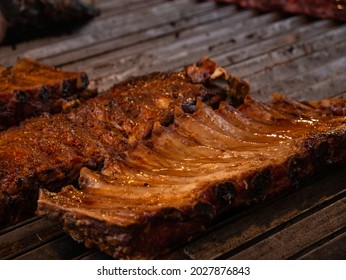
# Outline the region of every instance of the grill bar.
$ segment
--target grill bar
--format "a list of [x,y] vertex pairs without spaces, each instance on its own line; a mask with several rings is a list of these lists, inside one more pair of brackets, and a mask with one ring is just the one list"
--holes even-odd
[[300,259],[312,260],[315,259],[334,259],[343,260],[345,259],[346,243],[346,234],[344,231],[343,233],[334,237],[326,242],[323,241],[319,243],[321,244],[316,244],[315,248],[312,250],[307,252],[302,256],[298,258]]
[[[329,174],[320,178],[313,183],[288,195],[279,198],[267,203],[255,206],[245,210],[238,215],[232,216],[217,228],[188,244],[181,250],[181,254],[186,254],[193,259],[215,259],[228,258],[250,248],[259,242],[266,239],[279,232],[284,232],[285,228],[291,224],[294,224],[315,213],[320,213],[316,211],[334,203],[345,196],[345,181],[346,177],[341,169],[339,172]],[[313,230],[309,233],[313,236]]]
[[[321,210],[273,235],[266,239],[261,241],[247,249],[231,257],[231,259],[244,259],[248,258],[255,259],[284,259],[293,257],[301,251],[302,246],[307,247],[312,245],[323,238],[332,231],[335,232],[339,231],[344,232],[345,230],[344,223],[346,216],[346,197]],[[295,240],[296,239],[300,241],[295,244],[290,241],[294,235]],[[314,233],[306,236],[306,229]],[[272,250],[273,246],[277,250]]]
[[[100,16],[76,32],[58,37],[46,38],[20,44],[15,49],[0,45],[0,64],[12,65],[18,57],[27,56],[67,70],[85,70],[97,87],[105,89],[134,75],[141,75],[156,71],[167,71],[180,69],[185,65],[194,62],[204,55],[208,55],[230,70],[232,74],[244,77],[252,84],[252,94],[267,101],[272,93],[279,92],[298,99],[316,99],[335,96],[346,98],[346,23],[278,13],[264,13],[253,10],[240,9],[232,5],[218,6],[211,1],[178,0],[174,1],[152,0],[148,1],[132,0],[128,1],[98,0],[98,5],[102,12]],[[160,257],[169,259],[346,259],[346,219],[345,215],[346,201],[346,176],[340,168],[321,175],[312,182],[293,192],[252,207],[234,210],[202,234],[185,244],[180,244],[168,254]],[[0,259],[110,259],[96,249],[88,249],[74,241],[64,233],[60,224],[35,217],[31,217],[13,226],[0,228]]]

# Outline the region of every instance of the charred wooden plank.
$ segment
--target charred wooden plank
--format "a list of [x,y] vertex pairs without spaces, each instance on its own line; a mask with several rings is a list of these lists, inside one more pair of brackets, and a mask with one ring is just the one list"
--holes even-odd
[[345,260],[346,256],[346,235],[345,231],[346,229],[344,228],[342,233],[333,238],[326,241],[322,244],[318,244],[314,249],[307,252],[302,256],[301,255],[300,259],[321,260]]
[[[283,230],[290,225],[299,221],[327,206],[332,204],[345,194],[345,175],[342,168],[331,170],[319,174],[308,184],[287,194],[284,194],[263,203],[239,209],[235,209],[230,213],[221,217],[216,224],[212,226],[204,233],[195,237],[192,241],[182,244],[176,249],[168,254],[167,258],[172,259],[181,259],[185,258],[196,259],[223,259],[230,258],[234,255],[239,253],[268,237]],[[307,236],[312,233],[305,228],[305,232]],[[301,241],[292,239],[288,244],[292,242],[298,243]],[[323,258],[324,254],[319,255]]]
[[[64,260],[71,259],[75,258],[83,254],[88,251],[82,244],[78,244],[69,237],[64,235],[59,238],[55,239],[52,241],[42,245],[43,246],[31,250],[26,253],[19,256],[14,259],[21,260],[32,260],[53,259],[60,259]],[[44,252],[44,254],[41,253]]]
[[44,219],[35,219],[24,225],[14,228],[7,232],[1,234],[0,241],[1,246],[0,253],[0,259],[10,259],[23,254],[40,246],[56,238],[63,236],[63,231],[61,225]]
[[[231,257],[231,259],[288,259],[292,257],[305,249],[306,247],[311,246],[327,236],[331,232],[336,232],[345,227],[346,211],[346,198],[344,198],[315,213],[277,233],[263,240]],[[289,242],[293,235],[300,242]],[[306,229],[314,233],[307,235],[306,233]]]

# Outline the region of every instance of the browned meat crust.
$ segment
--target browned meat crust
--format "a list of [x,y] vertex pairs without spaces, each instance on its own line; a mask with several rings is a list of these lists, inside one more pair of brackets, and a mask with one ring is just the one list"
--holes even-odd
[[327,167],[336,164],[346,164],[346,119],[345,114],[346,100],[328,99],[317,102],[297,102],[275,94],[273,103],[263,104],[247,96],[243,105],[237,109],[224,103],[216,111],[198,101],[196,113],[188,114],[176,108],[174,123],[166,127],[156,124],[150,139],[138,143],[120,157],[109,157],[99,173],[83,167],[79,180],[81,191],[71,186],[64,187],[60,193],[53,193],[41,188],[38,205],[38,215],[60,220],[64,225],[65,230],[75,239],[84,243],[89,247],[95,246],[115,258],[133,259],[143,259],[154,258],[163,253],[176,244],[187,240],[204,229],[218,217],[233,207],[258,202],[293,188]]
[[290,0],[289,1],[285,0],[216,0],[217,2],[224,3],[228,3],[237,4],[245,8],[253,8],[268,11],[282,11],[292,13],[300,13],[316,17],[324,18],[328,18],[346,21],[346,0]]
[[4,130],[12,126],[17,125],[25,119],[40,115],[45,112],[54,113],[67,110],[71,107],[76,107],[79,103],[80,99],[85,99],[96,95],[96,91],[86,90],[89,84],[88,77],[84,72],[65,72],[42,64],[30,59],[21,59],[13,67],[8,69],[0,66],[0,130]]
[[12,0],[10,1],[0,1],[0,42],[13,44],[24,40],[55,34],[71,32],[70,31],[74,28],[99,14],[92,0]]
[[[0,133],[0,220],[14,221],[22,211],[29,211],[33,212],[36,206],[38,188],[43,186],[52,191],[58,191],[63,186],[76,182],[80,170],[83,166],[93,169],[100,169],[109,158],[116,158],[119,152],[126,150],[138,141],[149,136],[155,122],[167,125],[173,121],[173,111],[176,106],[181,106],[186,111],[194,111],[197,98],[212,106],[217,107],[220,101],[228,98],[236,89],[244,95],[248,94],[249,88],[247,83],[233,77],[229,77],[215,64],[205,57],[198,65],[196,74],[205,78],[197,82],[188,75],[186,70],[170,74],[158,73],[143,77],[131,79],[123,84],[117,85],[101,96],[88,100],[71,112],[64,114],[46,115],[23,122],[20,128],[14,127]],[[214,81],[223,82],[222,90],[212,83]],[[238,99],[241,95],[237,95],[233,98]]]

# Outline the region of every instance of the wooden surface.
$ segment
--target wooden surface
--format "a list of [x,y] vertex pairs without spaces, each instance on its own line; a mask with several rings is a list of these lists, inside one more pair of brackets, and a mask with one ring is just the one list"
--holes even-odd
[[[45,38],[20,44],[14,48],[10,46],[0,46],[0,64],[10,66],[20,57],[30,57],[63,69],[86,71],[92,80],[92,86],[105,89],[131,76],[147,74],[151,72],[177,70],[205,55],[212,57],[233,74],[241,76],[250,82],[253,95],[263,100],[269,100],[275,91],[302,100],[311,100],[335,96],[346,97],[346,23],[308,18],[304,16],[275,13],[262,13],[252,10],[244,10],[232,5],[218,6],[210,1],[200,2],[189,0],[166,1],[160,0],[143,1],[139,0],[124,1],[98,0],[97,4],[101,10],[101,15],[74,33],[56,37]],[[311,182],[292,192],[262,204],[232,211],[204,233],[185,244],[172,248],[172,253],[160,257],[168,259],[346,259],[346,175],[343,167],[320,175]],[[110,258],[96,250],[87,249],[66,235],[59,224],[34,217],[12,227],[0,229],[0,259],[105,259]]]

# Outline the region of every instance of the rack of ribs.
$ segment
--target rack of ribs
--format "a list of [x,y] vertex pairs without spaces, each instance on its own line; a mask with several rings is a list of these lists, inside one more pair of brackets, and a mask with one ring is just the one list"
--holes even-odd
[[328,18],[345,21],[346,19],[346,0],[216,0],[217,2],[224,3],[228,3],[240,5],[241,7],[248,8],[253,8],[262,10],[267,11],[282,11],[292,13],[299,13],[321,18]]
[[179,107],[175,107],[173,123],[165,127],[155,121],[150,138],[138,142],[129,149],[113,157],[108,157],[99,171],[93,171],[86,167],[82,168],[79,177],[79,188],[67,186],[57,193],[41,188],[39,197],[37,214],[61,221],[65,230],[76,240],[84,243],[88,247],[96,247],[115,258],[126,259],[148,259],[155,258],[164,253],[171,247],[186,241],[206,228],[222,215],[226,215],[231,208],[259,202],[295,188],[319,172],[331,166],[346,164],[346,101],[342,99],[328,99],[312,102],[297,102],[280,95],[275,95],[272,103],[262,103],[247,95],[243,104],[237,108],[224,102],[215,110],[198,100],[195,112],[183,112]]
[[4,130],[12,126],[18,125],[26,119],[31,118],[46,113],[55,113],[68,110],[79,105],[80,101],[94,96],[97,94],[96,90],[88,90],[89,80],[85,72],[68,72],[59,70],[30,59],[25,58],[20,60],[11,68],[0,67],[0,130]]
[[[148,76],[133,78],[114,87],[94,98],[88,99],[79,106],[66,113],[52,114],[47,114],[21,122],[20,127],[14,127],[0,133],[0,221],[10,223],[16,222],[23,212],[34,213],[37,203],[38,189],[43,186],[51,191],[58,191],[64,186],[77,183],[81,168],[85,167],[91,170],[101,170],[109,160],[114,159],[138,142],[151,136],[153,126],[158,122],[164,126],[171,124],[174,117],[174,108],[178,107],[187,112],[191,112],[195,110],[197,100],[201,100],[215,109],[223,99],[234,104],[241,103],[244,97],[249,91],[249,84],[236,77],[230,76],[213,61],[208,58],[204,58],[195,65],[191,65],[178,72],[168,73],[154,73]],[[39,90],[38,93],[50,93],[50,90]]]

